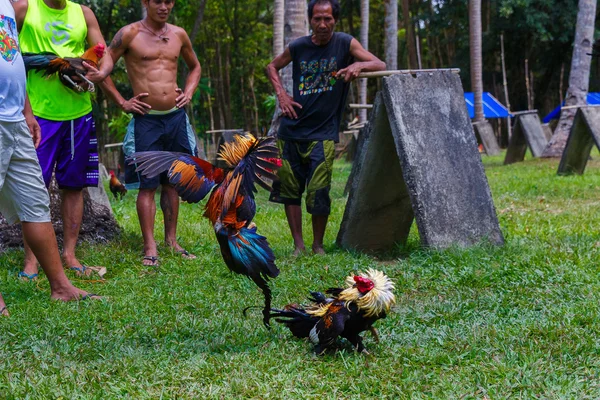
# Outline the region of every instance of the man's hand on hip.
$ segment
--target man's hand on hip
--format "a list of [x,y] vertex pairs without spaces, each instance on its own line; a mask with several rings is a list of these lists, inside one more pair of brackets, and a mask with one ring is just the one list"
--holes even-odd
[[283,114],[288,117],[293,119],[297,119],[298,117],[296,110],[293,108],[296,107],[302,109],[301,105],[293,100],[293,98],[287,93],[285,92],[277,96],[279,102],[279,106]]
[[189,104],[191,100],[191,97],[186,95],[182,89],[178,88],[177,87],[176,91],[179,95],[176,99],[176,107],[178,108],[182,108]]
[[147,114],[150,111],[151,107],[150,105],[140,100],[140,99],[149,95],[149,93],[140,93],[129,100],[124,102],[120,105],[123,111],[129,113],[135,113],[143,115]]

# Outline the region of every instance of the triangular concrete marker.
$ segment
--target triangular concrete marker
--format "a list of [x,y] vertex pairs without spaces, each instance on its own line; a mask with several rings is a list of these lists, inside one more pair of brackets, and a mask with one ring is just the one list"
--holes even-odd
[[580,107],[576,113],[569,137],[559,165],[558,172],[559,175],[578,174],[583,174],[593,146],[596,145],[600,150],[600,107],[596,106]]
[[523,161],[528,147],[530,148],[533,157],[540,157],[545,149],[548,141],[536,110],[516,114],[515,128],[512,135],[507,151],[504,162],[505,165]]
[[488,120],[473,123],[473,127],[474,131],[480,139],[486,154],[490,156],[498,155],[501,151],[492,127]]
[[396,243],[405,243],[414,217],[415,217],[423,245],[438,248],[456,245],[466,246],[486,240],[495,244],[502,244],[503,240],[472,127],[464,103],[464,95],[459,77],[451,72],[431,72],[414,77],[410,75],[396,75],[383,79],[383,91],[379,94],[372,112],[369,128],[364,135],[353,169],[354,178],[337,241],[340,247],[370,252],[379,252],[392,249]]

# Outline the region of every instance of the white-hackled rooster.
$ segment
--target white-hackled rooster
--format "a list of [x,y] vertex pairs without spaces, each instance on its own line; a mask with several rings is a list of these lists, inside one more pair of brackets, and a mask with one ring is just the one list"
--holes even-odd
[[321,292],[311,292],[313,304],[306,307],[295,304],[289,304],[282,310],[273,309],[272,317],[278,322],[286,325],[295,337],[308,338],[316,345],[314,349],[317,354],[321,354],[335,343],[338,337],[346,338],[358,351],[367,353],[362,341],[361,332],[371,330],[376,335],[373,325],[378,319],[385,318],[390,309],[395,303],[395,297],[393,293],[394,283],[382,272],[371,269],[366,272],[348,276],[346,280],[346,288],[331,288],[325,292],[332,297],[327,297]]

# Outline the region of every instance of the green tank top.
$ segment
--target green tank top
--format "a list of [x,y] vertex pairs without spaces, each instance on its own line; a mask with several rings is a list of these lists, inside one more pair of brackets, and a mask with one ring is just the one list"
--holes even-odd
[[[51,51],[61,57],[80,57],[85,51],[87,36],[87,26],[81,6],[70,1],[66,1],[66,7],[62,10],[53,9],[47,6],[43,0],[29,0],[28,9],[19,38],[22,51],[36,53]],[[27,92],[35,115],[42,118],[57,121],[66,121],[81,117],[89,113],[92,109],[90,92],[78,93],[63,85],[56,74],[47,78],[43,77],[41,72],[29,71],[27,79]]]

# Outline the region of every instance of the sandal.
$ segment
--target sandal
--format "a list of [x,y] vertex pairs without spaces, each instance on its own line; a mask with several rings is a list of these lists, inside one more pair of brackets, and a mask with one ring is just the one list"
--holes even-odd
[[[19,278],[24,281],[28,281],[30,282],[36,280],[38,276],[38,273],[28,274],[23,271],[20,271],[18,275]],[[1,310],[0,312],[1,314]]]
[[143,264],[143,266],[148,267],[155,267],[155,268],[159,267],[159,257],[157,256],[145,256],[144,255],[143,260],[147,260],[152,262],[152,264]]

